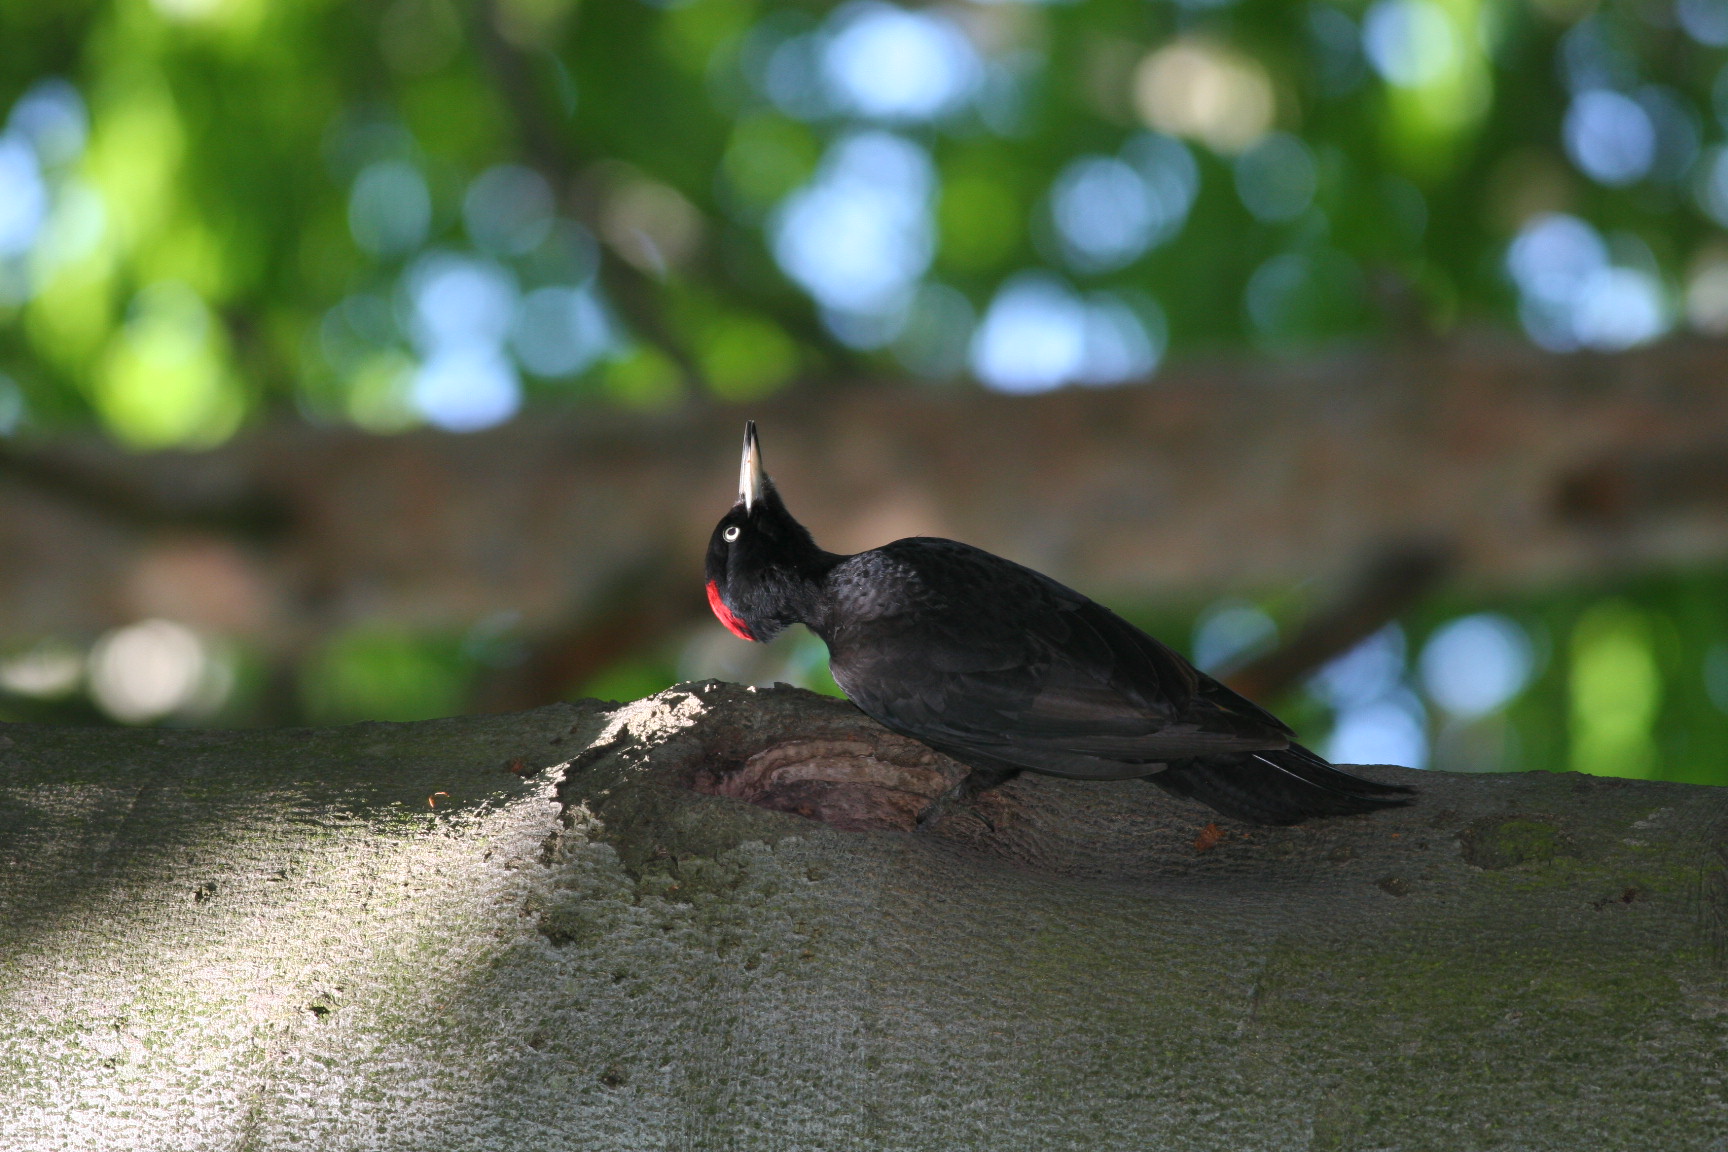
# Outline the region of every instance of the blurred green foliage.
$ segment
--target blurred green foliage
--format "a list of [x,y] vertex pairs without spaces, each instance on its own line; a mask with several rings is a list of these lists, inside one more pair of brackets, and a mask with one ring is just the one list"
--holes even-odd
[[408,721],[452,715],[465,710],[469,686],[478,662],[455,639],[427,636],[401,630],[365,626],[332,637],[302,670],[306,715],[316,723],[334,724],[365,720]]
[[[1596,230],[1612,265],[1638,274],[1658,315],[1645,328],[1577,337],[1583,344],[1635,343],[1682,321],[1728,324],[1728,309],[1694,283],[1724,262],[1712,239],[1728,207],[1728,172],[1718,172],[1725,24],[1714,0],[1338,0],[1101,0],[908,7],[738,0],[272,2],[268,0],[51,0],[0,5],[0,109],[14,109],[7,138],[38,140],[23,109],[52,80],[70,81],[77,143],[37,149],[47,206],[35,228],[0,237],[0,362],[33,427],[97,423],[136,447],[209,444],[274,410],[389,429],[444,416],[414,385],[431,338],[415,329],[412,271],[429,251],[471,256],[503,270],[515,294],[551,285],[592,286],[608,320],[605,340],[581,353],[504,363],[507,397],[481,420],[526,403],[616,402],[652,408],[698,388],[735,400],[874,363],[947,377],[965,373],[972,327],[1017,273],[1051,268],[1073,289],[1137,300],[1154,363],[1165,332],[1175,353],[1245,343],[1268,349],[1513,319],[1519,298],[1504,261],[1516,230],[1545,213],[1571,212]],[[789,266],[782,234],[798,194],[817,186],[840,141],[863,132],[892,132],[932,166],[909,227],[930,237],[869,332]],[[1153,238],[1132,235],[1138,206],[1078,188],[1080,160],[1129,158],[1150,127],[1182,137],[1198,178],[1191,207],[1172,212]],[[835,45],[882,13],[921,13],[910,63],[949,69],[947,96],[892,68],[894,47],[848,56]],[[554,227],[526,215],[514,240],[476,197],[501,164],[542,178]],[[947,311],[903,310],[919,283],[946,291]],[[0,177],[0,200],[25,196],[17,172]],[[1068,236],[1062,204],[1095,220]],[[1114,211],[1117,234],[1095,234]]]
[[[1389,629],[1398,658],[1368,693],[1413,704],[1426,744],[1427,765],[1455,771],[1557,770],[1716,784],[1728,783],[1728,583],[1719,569],[1651,576],[1516,596],[1442,593]],[[1455,715],[1435,696],[1440,669],[1425,667],[1432,643],[1445,627],[1484,612],[1506,623],[1528,642],[1529,671],[1506,701],[1480,715]],[[1279,711],[1307,741],[1324,748],[1341,714],[1321,685],[1313,684],[1280,703]],[[1171,641],[1195,634],[1194,617],[1167,612],[1133,618]],[[1288,596],[1262,605],[1286,629],[1300,626],[1308,608]]]

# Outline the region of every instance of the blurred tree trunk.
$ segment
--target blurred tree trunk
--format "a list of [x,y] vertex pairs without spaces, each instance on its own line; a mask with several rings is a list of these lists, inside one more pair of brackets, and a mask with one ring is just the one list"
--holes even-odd
[[1311,580],[1341,585],[1385,553],[1433,550],[1451,557],[1457,579],[1509,587],[1728,556],[1728,347],[1681,341],[1621,356],[1550,356],[1513,344],[1465,344],[1292,363],[1187,364],[1144,386],[1020,397],[903,385],[800,391],[744,409],[695,407],[657,416],[594,411],[526,420],[484,434],[369,437],[349,430],[288,425],[260,429],[213,453],[130,456],[94,442],[4,445],[0,461],[0,643],[53,634],[81,637],[144,615],[165,615],[293,656],[331,630],[360,620],[462,630],[487,617],[540,646],[519,682],[501,687],[496,704],[542,700],[627,642],[616,621],[633,618],[647,634],[700,616],[699,559],[712,523],[734,497],[736,444],[745,414],[762,421],[767,461],[793,508],[828,548],[853,551],[913,533],[951,535],[1036,566],[1101,597],[1200,597]]
[[[1262,1149],[1706,1149],[1722,1136],[1728,1026],[1726,792],[1706,787],[1543,774],[1464,776],[1373,770],[1423,787],[1421,807],[1282,830],[1235,827],[1143,785],[1028,779],[906,830],[957,770],[831,699],[704,683],[612,710],[590,701],[515,715],[325,730],[218,733],[0,727],[0,1006],[0,1131],[14,1148],[618,1149]],[[744,802],[817,812],[855,832]]]

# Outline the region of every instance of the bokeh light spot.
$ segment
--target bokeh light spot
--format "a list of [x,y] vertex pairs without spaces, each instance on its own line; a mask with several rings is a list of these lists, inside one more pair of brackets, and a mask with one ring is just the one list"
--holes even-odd
[[74,85],[64,79],[55,77],[39,81],[30,87],[16,102],[8,118],[7,134],[21,137],[29,142],[42,166],[55,169],[64,168],[83,153],[89,135],[89,115],[84,100]]
[[1677,0],[1674,11],[1679,24],[1693,39],[1704,45],[1721,48],[1728,45],[1728,0]]
[[48,213],[49,195],[34,151],[22,136],[9,133],[0,137],[0,257],[21,255],[31,248]]
[[1192,643],[1193,662],[1203,671],[1215,673],[1248,657],[1271,648],[1278,638],[1278,627],[1269,615],[1252,603],[1234,598],[1226,598],[1208,607],[1196,621]]
[[463,433],[478,431],[500,424],[515,415],[521,405],[521,387],[512,363],[493,345],[461,344],[435,351],[420,365],[411,382],[409,396],[411,404],[432,424],[447,431]]
[[1507,263],[1512,278],[1523,292],[1544,301],[1560,301],[1568,298],[1579,280],[1608,264],[1608,249],[1594,228],[1576,217],[1563,214],[1545,214],[1527,223],[1508,250]]
[[1163,353],[1162,316],[1153,332],[1137,312],[1116,296],[1101,292],[1082,300],[1056,277],[1041,273],[1024,273],[1009,280],[996,295],[973,336],[970,359],[973,372],[988,387],[1003,392],[1028,393],[1045,391],[1070,383],[1113,384],[1150,375]]
[[1134,83],[1135,106],[1144,124],[1167,134],[1197,139],[1221,154],[1235,155],[1254,143],[1271,128],[1275,111],[1273,88],[1265,69],[1253,58],[1201,38],[1183,38],[1157,50],[1143,60],[1136,71]]
[[1728,713],[1728,643],[1714,642],[1706,649],[1702,668],[1705,690],[1714,706],[1723,713]]
[[1335,708],[1343,710],[1371,703],[1398,689],[1403,679],[1406,661],[1406,643],[1403,628],[1394,624],[1385,627],[1321,668],[1310,681],[1309,688]]
[[1122,148],[1121,155],[1138,172],[1150,191],[1155,207],[1155,221],[1149,245],[1155,247],[1173,238],[1182,228],[1199,192],[1200,176],[1198,166],[1190,149],[1174,137],[1152,132],[1135,134]]
[[1360,269],[1349,257],[1334,249],[1320,248],[1309,251],[1283,252],[1269,259],[1252,274],[1244,292],[1244,308],[1255,334],[1273,346],[1296,345],[1346,333],[1358,323],[1363,312],[1365,289]]
[[353,364],[347,376],[346,413],[355,424],[373,433],[388,434],[402,432],[421,423],[423,418],[410,399],[418,365],[405,352],[394,348],[376,350]]
[[45,285],[62,270],[99,255],[108,236],[108,210],[103,197],[90,185],[74,177],[61,181],[56,191],[53,208],[37,239],[30,257],[30,267],[35,277]]
[[973,341],[972,368],[985,385],[998,391],[1024,393],[1046,391],[1077,379],[1085,359],[1085,314],[1083,306],[1067,287],[1052,277],[1025,273],[1007,282],[991,303]]
[[151,0],[152,6],[165,17],[176,21],[193,22],[208,19],[221,10],[230,0]]
[[1163,358],[1167,342],[1167,322],[1161,309],[1149,298],[1139,297],[1137,307],[1115,293],[1100,291],[1088,294],[1084,317],[1085,353],[1080,369],[1075,378],[1078,383],[1097,386],[1117,385],[1151,376]]
[[1458,34],[1447,12],[1431,0],[1376,0],[1363,19],[1362,34],[1364,53],[1378,74],[1388,83],[1399,87],[1416,88],[1430,84],[1456,68],[1460,53]]
[[970,97],[979,85],[982,71],[978,56],[962,32],[938,10],[909,11],[875,0],[861,0],[841,6],[830,19],[828,36],[821,54],[821,65],[834,105],[862,118],[889,121],[923,121],[948,113]]
[[1127,264],[1145,252],[1157,227],[1161,224],[1159,210],[1145,182],[1134,168],[1120,160],[1102,156],[1089,156],[1073,161],[1060,173],[1051,194],[1051,211],[1068,263],[1082,272],[1109,271]]
[[169,281],[140,291],[127,324],[116,336],[96,376],[96,400],[99,411],[109,429],[124,442],[141,449],[213,445],[232,433],[244,412],[244,401],[226,363],[224,342],[205,303],[189,286]]
[[545,240],[552,227],[554,208],[553,193],[546,179],[533,169],[518,165],[498,165],[486,170],[471,183],[463,201],[463,219],[470,238],[481,251],[498,256],[518,256],[531,251]]
[[689,261],[696,253],[703,235],[702,215],[679,191],[663,183],[634,174],[615,180],[605,195],[599,229],[608,243],[632,265],[661,277]]
[[1558,64],[1567,89],[1575,95],[1593,89],[1627,90],[1636,83],[1639,66],[1626,49],[1621,33],[1614,23],[1593,12],[1576,22],[1561,38]]
[[28,407],[23,390],[19,384],[4,372],[0,372],[0,436],[10,436],[23,424],[28,412]]
[[1579,93],[1569,107],[1562,127],[1562,136],[1568,155],[1579,169],[1600,183],[1617,188],[1632,183],[1648,175],[1657,157],[1656,127],[1650,115],[1639,102],[1619,92],[1599,89]]
[[767,15],[745,38],[740,48],[740,63],[748,77],[779,113],[797,120],[812,121],[826,116],[832,111],[821,59],[822,37],[809,27],[810,19],[806,14],[781,11]]
[[1420,769],[1427,767],[1429,748],[1425,716],[1419,702],[1407,692],[1339,712],[1325,748],[1325,756],[1337,764],[1388,764]]
[[[930,208],[936,178],[926,151],[907,139],[880,131],[847,136],[833,145],[814,181],[785,200],[771,225],[773,251],[782,268],[826,308],[837,312],[881,316],[903,309],[911,287],[930,265],[934,240]],[[897,329],[885,333],[890,340]]]
[[85,666],[84,654],[66,642],[52,639],[40,642],[23,651],[0,659],[0,689],[18,695],[41,699],[58,699],[66,697],[76,690],[83,679]]
[[432,253],[416,262],[404,280],[412,311],[410,332],[417,346],[426,352],[458,345],[501,346],[513,328],[518,293],[513,275],[496,262],[444,253]]
[[1672,88],[1647,84],[1635,93],[1634,97],[1651,122],[1655,138],[1655,153],[1649,172],[1650,178],[1672,183],[1680,181],[1692,172],[1699,154],[1702,136],[1696,101]]
[[115,630],[103,636],[91,650],[89,665],[90,692],[97,703],[106,713],[125,723],[148,723],[185,709],[197,702],[207,683],[212,665],[202,639],[190,629],[168,619],[150,619]]
[[536,375],[549,378],[562,378],[578,375],[613,348],[616,339],[603,307],[591,289],[552,285],[527,294],[518,312],[512,342],[516,355],[526,369]]
[[1570,674],[1572,766],[1575,771],[1601,775],[1647,777],[1655,771],[1658,757],[1652,733],[1661,701],[1662,686],[1648,621],[1638,610],[1623,602],[1611,601],[1597,605],[1579,619],[1572,636]]
[[1360,31],[1350,15],[1331,4],[1315,0],[1305,7],[1305,24],[1316,58],[1318,82],[1324,95],[1335,98],[1347,95],[1360,84],[1367,72],[1366,61],[1362,49]]
[[1668,328],[1662,285],[1649,273],[1636,268],[1615,267],[1593,271],[1580,286],[1572,325],[1581,344],[1587,347],[1607,351],[1625,350],[1654,340]]
[[1423,685],[1430,698],[1452,715],[1464,719],[1475,719],[1501,709],[1526,686],[1533,668],[1534,657],[1530,640],[1522,628],[1508,617],[1493,613],[1479,613],[1452,620],[1437,630],[1424,646],[1420,662]]
[[778,326],[764,318],[735,314],[712,326],[699,344],[698,357],[703,374],[715,394],[727,401],[744,402],[764,396],[788,382],[798,367],[797,345]]
[[1696,331],[1715,336],[1728,335],[1728,253],[1717,251],[1696,262],[1688,279],[1685,292],[1685,308],[1688,322]]
[[431,198],[423,177],[414,165],[401,160],[380,160],[367,165],[355,178],[349,200],[349,222],[351,234],[362,249],[375,255],[387,256],[411,252],[426,240],[431,221]]
[[1082,157],[1069,163],[1058,176],[1051,193],[1051,212],[1065,261],[1080,272],[1100,272],[1120,268],[1180,231],[1197,190],[1197,170],[1187,149],[1170,137],[1147,134],[1133,140],[1124,149],[1124,159],[1096,155]]
[[1552,213],[1538,216],[1525,225],[1508,250],[1507,269],[1521,293],[1520,316],[1528,333],[1539,345],[1557,352],[1584,348],[1618,351],[1651,341],[1667,330],[1670,320],[1663,286],[1650,269],[1611,265],[1608,246],[1590,224],[1570,215]]
[[1420,702],[1405,684],[1407,643],[1401,626],[1391,623],[1323,667],[1309,680],[1308,688],[1336,711],[1334,727],[1325,749],[1326,758],[1342,763],[1381,763],[1426,768],[1429,752],[1425,712]]
[[1236,186],[1242,202],[1257,219],[1271,223],[1293,220],[1307,211],[1318,189],[1318,170],[1311,152],[1299,138],[1286,133],[1272,133],[1242,154],[1235,164]]
[[641,411],[659,411],[675,405],[684,395],[684,377],[677,364],[663,352],[646,344],[636,344],[623,353],[608,360],[602,375],[602,382],[608,396],[622,406]]
[[1718,147],[1710,150],[1698,166],[1696,177],[1696,196],[1700,207],[1709,218],[1722,227],[1728,228],[1728,148]]

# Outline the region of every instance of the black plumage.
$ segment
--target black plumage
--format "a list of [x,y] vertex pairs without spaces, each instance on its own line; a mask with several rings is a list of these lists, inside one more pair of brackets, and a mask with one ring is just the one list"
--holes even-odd
[[851,557],[824,552],[790,514],[764,471],[753,422],[747,429],[738,501],[714,529],[706,561],[708,600],[723,624],[745,639],[767,642],[792,623],[804,623],[826,642],[835,679],[855,705],[882,725],[923,742],[974,769],[969,787],[992,787],[1025,770],[1082,779],[1144,779],[1241,820],[1289,825],[1311,817],[1359,813],[1410,803],[1410,790],[1350,776],[1292,740],[1292,731],[1270,713],[1194,668],[1187,660],[1113,612],[1038,572],[963,543],[937,538],[908,538]]

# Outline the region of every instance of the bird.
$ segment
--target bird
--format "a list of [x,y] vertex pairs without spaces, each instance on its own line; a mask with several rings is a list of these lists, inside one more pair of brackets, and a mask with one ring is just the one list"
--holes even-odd
[[764,469],[755,421],[746,426],[737,499],[711,534],[705,561],[706,597],[718,621],[743,640],[766,643],[793,624],[803,624],[826,643],[834,680],[853,704],[884,727],[921,742],[970,769],[959,790],[973,796],[1027,772],[1086,780],[1144,780],[1240,821],[1285,826],[1313,818],[1367,813],[1410,804],[1415,790],[1352,776],[1298,743],[1291,728],[1106,607],[1037,571],[970,545],[937,537],[910,537],[852,555],[827,553],[792,515]]

